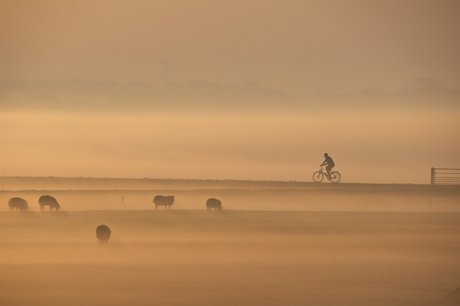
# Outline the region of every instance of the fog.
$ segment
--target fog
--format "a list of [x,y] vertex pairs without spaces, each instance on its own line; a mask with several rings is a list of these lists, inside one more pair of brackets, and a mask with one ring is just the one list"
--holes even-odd
[[162,112],[141,114],[137,113],[84,113],[21,111],[5,111],[0,115],[2,130],[7,132],[0,135],[3,157],[0,163],[1,174],[9,176],[59,176],[218,179],[312,181],[312,174],[324,160],[323,154],[327,152],[336,162],[336,169],[341,172],[344,182],[383,183],[429,183],[431,167],[454,166],[458,164],[460,123],[458,111],[445,112],[339,112],[283,113],[264,112],[226,113],[194,113]]
[[0,5],[0,144],[2,152],[0,174],[8,176],[68,176],[278,180],[309,181],[326,151],[332,156],[345,182],[428,183],[430,167],[458,167],[460,72],[458,29],[460,6],[458,1],[177,1],[17,1],[1,0]]
[[0,144],[2,152],[0,174],[5,176],[132,177],[309,181],[327,152],[335,160],[344,182],[383,183],[428,183],[430,167],[458,167],[459,145],[460,46],[458,35],[460,6],[458,1],[201,1],[19,1],[1,0],[0,5]]
[[39,1],[31,0],[19,1],[1,0],[0,5],[0,36],[2,47],[0,51],[0,80],[13,80],[82,79],[123,82],[142,81],[152,84],[160,84],[166,81],[185,83],[192,79],[241,84],[252,82],[289,92],[298,93],[325,91],[336,93],[358,92],[364,89],[376,87],[395,90],[403,83],[416,78],[439,78],[450,87],[459,88],[460,82],[458,55],[460,51],[458,36],[460,4],[456,0],[428,1],[341,1],[215,1],[211,0],[173,1]]
[[[459,186],[342,184],[325,184],[290,182],[147,180],[110,179],[10,178],[1,177],[2,186],[13,190],[0,190],[0,244],[1,250],[0,303],[7,305],[148,305],[152,304],[179,305],[304,305],[310,303],[317,305],[448,305],[445,296],[459,286],[458,247],[460,199]],[[40,211],[37,200],[43,193],[54,195],[61,207],[60,212]],[[8,212],[6,202],[12,196],[22,197],[29,202],[29,212]],[[176,195],[171,210],[155,210],[152,200],[156,194]],[[109,226],[112,233],[107,245],[98,245],[94,229],[101,224]],[[205,202],[210,196],[222,200],[223,211],[206,211]]]
[[[319,305],[407,305],[446,306],[446,295],[460,286],[459,273],[460,195],[458,185],[445,186],[429,185],[431,167],[460,168],[460,39],[460,2],[456,0],[370,0],[287,1],[143,0],[0,0],[0,305]],[[312,182],[312,175],[323,161],[325,152],[331,156],[343,178],[339,184]],[[170,210],[155,210],[152,200],[155,195],[175,195],[175,201]],[[59,212],[39,209],[38,199],[43,195],[55,196],[60,206]],[[113,231],[107,245],[98,245],[95,230],[103,223]],[[19,196],[28,202],[28,211],[9,211],[9,199]],[[206,210],[205,202],[212,197],[222,201],[223,211]]]

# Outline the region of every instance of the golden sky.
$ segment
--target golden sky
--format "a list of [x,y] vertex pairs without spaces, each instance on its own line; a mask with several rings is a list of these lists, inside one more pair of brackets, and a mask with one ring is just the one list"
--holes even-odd
[[[227,1],[176,0],[160,1],[84,1],[0,0],[0,80],[76,79],[109,80],[120,82],[143,81],[153,84],[167,80],[183,82],[196,79],[241,84],[249,81],[295,93],[313,92],[319,90],[334,92],[354,92],[373,87],[395,90],[402,84],[417,78],[430,78],[439,79],[451,87],[460,88],[460,41],[458,37],[460,26],[460,4],[457,0],[422,1],[331,0],[325,1],[265,1],[261,0]],[[171,62],[165,73],[164,61]]]
[[415,113],[409,111],[393,112],[372,112],[368,111],[347,113],[322,112],[276,115],[269,113],[226,114],[206,113],[170,113],[124,114],[78,113],[9,111],[0,114],[0,129],[11,132],[0,134],[2,149],[0,169],[3,175],[35,176],[165,178],[311,181],[312,174],[324,160],[323,154],[327,152],[334,160],[344,182],[385,183],[430,183],[430,167],[458,167],[460,129],[459,112],[448,113],[444,112],[422,111]]
[[[253,179],[310,181],[326,151],[333,157],[345,182],[429,183],[430,167],[460,167],[459,123],[460,73],[460,1],[368,1],[355,0],[303,1],[200,1],[196,0],[170,1],[84,1],[0,0],[0,148],[2,152],[0,175],[130,177],[217,179]],[[231,111],[211,108],[213,104],[225,105],[228,101],[241,103]],[[157,108],[156,100],[166,89],[168,109]],[[283,107],[286,100],[276,100],[284,94],[303,107]],[[126,112],[110,112],[111,103],[115,103]],[[278,102],[276,109],[263,104],[272,98]],[[241,106],[257,101],[250,110]],[[152,103],[149,108],[141,109],[145,103]]]

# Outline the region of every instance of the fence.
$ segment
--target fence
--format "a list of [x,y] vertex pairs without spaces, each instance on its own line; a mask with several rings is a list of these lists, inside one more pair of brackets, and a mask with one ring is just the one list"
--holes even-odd
[[460,184],[460,169],[450,168],[431,168],[431,185],[448,184]]

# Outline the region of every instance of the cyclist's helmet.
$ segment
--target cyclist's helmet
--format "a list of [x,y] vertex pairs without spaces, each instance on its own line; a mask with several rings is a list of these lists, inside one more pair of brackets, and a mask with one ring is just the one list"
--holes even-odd
[[324,157],[327,157],[329,155],[326,153],[324,153]]

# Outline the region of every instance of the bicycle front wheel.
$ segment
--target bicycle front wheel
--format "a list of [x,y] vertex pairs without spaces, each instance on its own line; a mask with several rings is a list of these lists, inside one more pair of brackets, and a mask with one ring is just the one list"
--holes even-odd
[[319,171],[316,171],[313,175],[313,180],[318,183],[322,182],[324,178],[324,176],[323,172]]
[[335,171],[333,172],[331,172],[331,180],[333,183],[337,183],[339,182],[341,178],[341,174],[339,172]]

